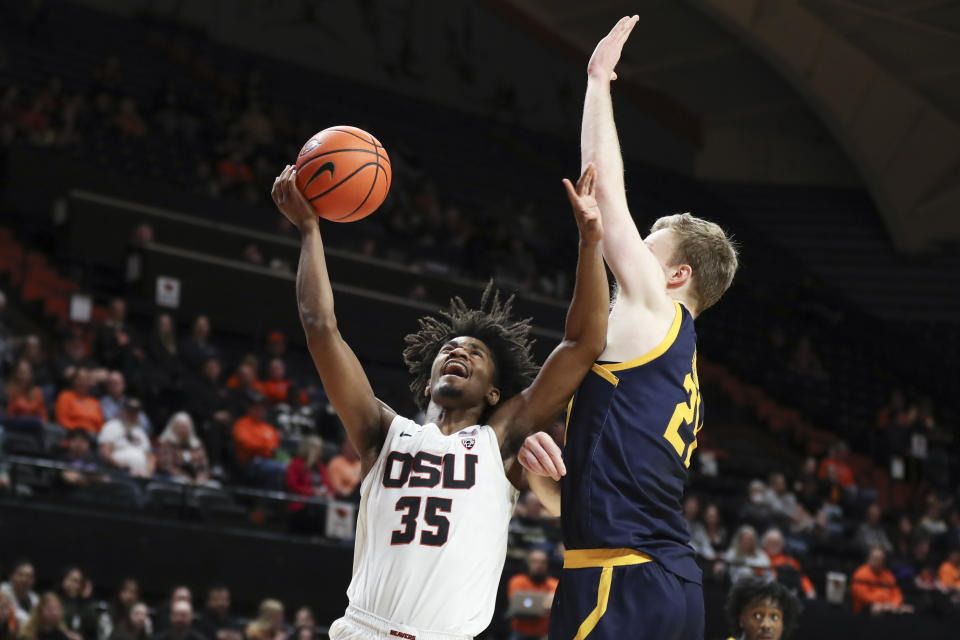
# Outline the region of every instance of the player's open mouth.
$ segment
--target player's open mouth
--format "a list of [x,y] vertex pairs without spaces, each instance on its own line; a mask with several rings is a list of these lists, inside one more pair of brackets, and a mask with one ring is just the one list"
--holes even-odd
[[451,359],[444,364],[441,370],[441,375],[453,375],[458,377],[467,378],[469,374],[467,367],[462,361]]

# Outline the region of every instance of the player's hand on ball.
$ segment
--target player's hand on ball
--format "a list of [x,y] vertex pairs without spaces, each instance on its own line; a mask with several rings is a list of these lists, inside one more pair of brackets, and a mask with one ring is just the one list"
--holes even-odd
[[591,57],[588,64],[588,77],[600,80],[616,80],[617,76],[614,69],[620,58],[623,47],[633,28],[639,20],[637,15],[621,18],[606,37],[600,40]]
[[599,208],[595,197],[596,167],[591,163],[587,167],[579,179],[575,188],[567,178],[563,180],[570,202],[575,214],[582,242],[597,243],[602,239],[603,231]]
[[312,227],[316,227],[318,223],[316,212],[300,191],[296,184],[296,172],[293,165],[287,165],[281,174],[275,180],[271,195],[277,207],[288,220],[302,232]]
[[537,432],[527,437],[518,454],[517,458],[523,468],[532,473],[543,476],[549,477],[556,481],[566,474],[566,470],[560,448],[546,432]]

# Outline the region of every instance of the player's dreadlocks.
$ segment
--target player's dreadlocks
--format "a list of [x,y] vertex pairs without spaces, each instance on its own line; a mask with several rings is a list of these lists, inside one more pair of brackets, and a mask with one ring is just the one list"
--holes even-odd
[[430,379],[432,364],[440,350],[448,341],[459,336],[470,336],[483,341],[492,352],[494,368],[494,383],[500,390],[501,400],[508,399],[519,393],[530,384],[538,369],[531,354],[532,341],[529,337],[530,319],[514,320],[511,316],[515,296],[511,295],[505,302],[501,302],[499,291],[495,290],[491,281],[484,290],[479,309],[470,309],[459,296],[451,298],[449,310],[440,312],[440,317],[427,316],[419,319],[420,331],[405,336],[404,360],[413,376],[411,387],[418,408],[425,409],[430,401],[423,393]]

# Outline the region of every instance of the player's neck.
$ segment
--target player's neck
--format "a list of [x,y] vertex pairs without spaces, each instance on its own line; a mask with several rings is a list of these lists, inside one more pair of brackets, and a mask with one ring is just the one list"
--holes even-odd
[[699,311],[697,306],[689,293],[688,287],[685,286],[679,289],[668,289],[667,294],[670,299],[683,305],[695,320],[698,315]]
[[426,422],[436,424],[442,433],[451,434],[479,423],[483,411],[483,407],[442,407],[435,402],[431,401],[426,412]]

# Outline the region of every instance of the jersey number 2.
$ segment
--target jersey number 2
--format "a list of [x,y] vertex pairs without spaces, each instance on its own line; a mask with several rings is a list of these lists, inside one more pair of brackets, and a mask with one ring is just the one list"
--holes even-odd
[[[450,513],[452,506],[452,499],[446,498],[428,497],[426,501],[423,519],[427,525],[436,528],[432,531],[423,528],[420,535],[420,544],[428,546],[442,546],[446,543],[449,533],[449,521],[447,517],[440,515],[440,513]],[[403,528],[392,532],[391,539],[391,545],[408,544],[415,540],[418,523],[417,519],[420,512],[421,496],[406,496],[398,499],[394,510],[403,512],[400,522]]]
[[[687,402],[681,402],[677,404],[663,436],[673,447],[676,451],[678,456],[684,458],[684,465],[689,468],[692,453],[697,447],[696,435],[700,427],[700,406],[701,402],[696,365],[696,354],[694,354],[691,373],[686,374],[683,385],[688,394],[689,398]],[[681,436],[679,431],[681,424],[693,425],[694,437],[688,448],[686,443]]]

